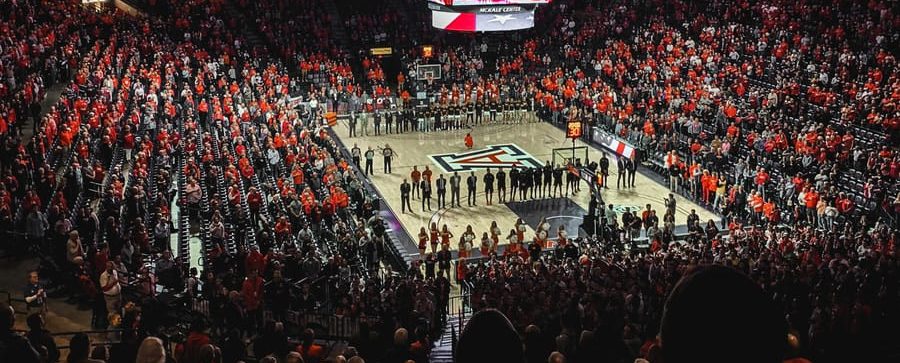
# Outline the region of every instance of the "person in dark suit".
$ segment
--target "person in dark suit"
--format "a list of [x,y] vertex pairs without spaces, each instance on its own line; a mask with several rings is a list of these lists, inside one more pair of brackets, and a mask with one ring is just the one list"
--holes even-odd
[[438,263],[439,277],[446,275],[448,280],[450,279],[450,271],[452,259],[452,255],[447,244],[441,245],[441,250],[437,252],[437,259]]
[[484,101],[480,100],[475,104],[475,123],[476,125],[481,124],[483,120],[484,106],[483,102]]
[[374,115],[374,131],[376,136],[380,135],[381,127],[380,129],[381,124],[382,116],[380,111],[376,111]]
[[511,170],[509,174],[510,180],[510,200],[515,201],[515,197],[518,189],[519,173],[519,169],[514,166]]
[[576,158],[574,165],[574,171],[577,171],[577,173],[573,173],[572,177],[573,179],[573,185],[575,192],[580,192],[580,188],[581,180],[580,173],[584,167],[582,163],[580,158]]
[[387,111],[385,114],[385,133],[390,135],[391,131],[394,117],[393,118],[394,114],[392,111]]
[[601,182],[604,188],[608,189],[607,179],[609,172],[609,168],[610,162],[606,154],[604,152],[599,162],[599,166],[601,175]]
[[472,171],[470,175],[467,179],[467,202],[469,206],[477,206],[477,201],[475,198],[477,186],[477,178]]
[[427,211],[431,211],[430,201],[432,193],[432,189],[430,181],[424,179],[420,181],[420,186],[422,201],[422,210],[425,211],[427,206]]
[[496,178],[498,197],[500,203],[504,203],[506,200],[506,174],[501,166],[496,174],[495,178]]
[[635,179],[638,162],[635,158],[629,158],[628,161],[628,185],[633,188],[635,187]]
[[628,165],[627,158],[623,157],[619,157],[617,160],[618,177],[617,178],[617,189],[621,187],[623,183],[627,189],[627,177],[626,172]]
[[353,148],[351,150],[351,157],[354,165],[355,165],[360,168],[361,164],[360,165],[361,157],[361,151],[357,144],[354,144]]
[[519,172],[518,182],[518,186],[520,195],[520,200],[525,201],[529,196],[528,192],[532,182],[531,173],[532,175],[531,169],[526,168]]
[[543,198],[542,191],[543,191],[542,184],[542,168],[538,167],[532,169],[533,189],[532,187],[531,196],[534,200],[536,193],[539,198]]
[[357,121],[357,117],[355,112],[351,112],[348,129],[349,129],[349,137],[351,137],[358,136],[356,132]]
[[543,186],[542,197],[549,197],[551,192],[552,177],[552,173],[553,169],[549,161],[548,160],[542,170],[543,178]]
[[553,170],[553,197],[555,198],[557,194],[557,190],[563,196],[562,181],[563,177],[564,169],[557,165]]
[[495,176],[491,172],[489,168],[488,168],[485,175],[483,177],[483,181],[485,190],[486,200],[487,205],[492,205],[492,200],[493,196]]
[[490,117],[490,121],[491,123],[495,123],[499,106],[498,102],[494,99],[490,104],[490,111],[489,113]]
[[439,209],[444,207],[446,203],[446,199],[447,179],[443,178],[443,174],[440,174],[438,179],[436,179],[436,183],[437,199]]
[[458,174],[458,172],[454,172],[453,176],[450,177],[451,201],[451,207],[455,206],[456,207],[460,207],[460,188],[461,178]]
[[410,202],[410,198],[411,186],[405,178],[400,186],[401,200],[401,205],[402,213],[405,213],[408,208],[411,212]]
[[577,175],[573,172],[574,168],[574,164],[570,162],[566,168],[565,176],[566,180],[565,195],[568,195],[570,188],[573,195],[577,194]]

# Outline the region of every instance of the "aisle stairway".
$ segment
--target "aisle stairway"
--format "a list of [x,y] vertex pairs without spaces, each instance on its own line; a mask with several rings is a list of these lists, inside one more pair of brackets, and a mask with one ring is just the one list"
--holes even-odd
[[430,355],[429,359],[431,363],[450,363],[454,362],[453,356],[455,343],[458,339],[458,337],[465,325],[471,317],[471,313],[464,313],[462,314],[452,314],[448,316],[448,320],[443,333],[439,340],[436,341]]
[[[247,44],[243,44],[243,48],[252,54],[260,55],[267,54],[269,50],[264,37],[258,30],[255,24],[244,14],[235,5],[232,1],[227,1],[223,3],[223,8],[228,18],[237,20],[243,36]],[[258,53],[251,52],[256,49],[257,50],[262,50]]]
[[441,336],[434,343],[429,358],[430,362],[435,363],[450,363],[454,362],[454,354],[455,346],[464,328],[474,313],[467,293],[463,291],[461,295],[454,296],[450,297],[448,309],[450,313],[447,315],[447,319],[444,324]]
[[331,33],[333,38],[344,52],[348,55],[348,59],[354,75],[358,79],[364,73],[361,66],[361,61],[356,51],[357,46],[350,37],[344,23],[344,19],[334,1],[324,1],[324,7],[331,19]]

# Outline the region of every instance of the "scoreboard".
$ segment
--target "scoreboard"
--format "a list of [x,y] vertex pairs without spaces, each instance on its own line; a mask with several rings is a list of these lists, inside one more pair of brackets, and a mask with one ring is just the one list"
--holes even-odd
[[429,8],[432,12],[432,23],[433,27],[450,31],[469,32],[486,32],[520,30],[534,27],[534,10],[538,5],[551,3],[551,0],[427,0]]
[[427,0],[430,2],[450,7],[455,6],[471,6],[494,5],[523,4],[546,4],[551,2],[551,0]]

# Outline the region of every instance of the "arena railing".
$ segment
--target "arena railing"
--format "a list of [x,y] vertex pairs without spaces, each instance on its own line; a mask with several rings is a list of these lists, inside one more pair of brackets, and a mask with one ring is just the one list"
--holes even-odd
[[[184,261],[190,261],[190,216],[185,204],[180,202],[186,199],[186,178],[185,174],[186,160],[186,156],[182,155],[178,155],[176,160],[177,166],[176,177],[177,202],[180,207],[178,217],[177,256]],[[185,130],[182,122],[178,124],[178,131],[180,135],[185,135]],[[207,263],[205,255],[201,257],[203,266]]]
[[[395,231],[385,219],[390,219],[397,220],[396,213],[385,205],[380,202],[385,200],[372,183],[361,171],[358,165],[353,165],[350,161],[351,168],[357,178],[363,185],[368,195],[371,199],[387,218],[383,218],[381,222],[384,226],[386,233],[389,238],[391,243],[385,243],[385,245],[390,251],[390,258],[391,266],[397,271],[406,271],[409,267],[409,263],[412,261],[409,253],[403,254],[400,249],[403,246],[415,246],[415,244],[406,232],[401,224],[397,223],[401,231]],[[338,147],[339,150],[345,160],[352,160],[349,150],[343,142],[337,135],[332,128],[326,128],[328,134]]]
[[[219,195],[227,195],[227,190],[225,182],[224,173],[227,167],[222,154],[221,142],[218,131],[218,126],[211,123],[207,119],[208,131],[211,136],[211,146],[213,150],[213,161],[218,167],[216,178],[216,188]],[[235,219],[236,211],[232,205],[226,201],[222,207],[224,209],[225,227],[227,235],[225,245],[230,253],[236,253],[237,249],[237,243],[243,243],[243,241],[236,241],[235,234],[235,227],[234,223]],[[209,236],[204,235],[206,238],[205,243],[207,254],[214,246],[209,241]],[[243,209],[246,201],[245,195],[241,195],[243,203],[238,207]],[[245,218],[253,218],[249,213],[248,209],[242,210],[245,214]],[[197,146],[203,149],[202,142],[202,137],[199,136],[200,132],[198,132],[198,140],[201,144]],[[206,174],[205,166],[200,170]],[[205,213],[210,213],[209,208],[206,208]],[[203,223],[209,223],[205,218]],[[208,190],[208,186],[204,186],[205,189]]]
[[[376,317],[357,317],[316,312],[304,312],[293,310],[287,310],[281,317],[270,309],[263,310],[264,322],[279,321],[285,324],[286,330],[290,335],[297,336],[306,328],[314,329],[318,338],[329,340],[350,340],[359,336],[361,324],[377,324],[381,320]],[[210,316],[210,301],[203,298],[197,298],[192,301],[192,310],[210,319],[215,318]]]
[[[0,300],[5,301],[7,305],[13,307],[16,314],[21,315],[27,315],[26,309],[24,308],[26,302],[24,298],[23,299],[15,298],[11,292],[4,290],[0,290]],[[23,309],[16,309],[16,306],[18,306],[21,305]]]
[[[71,337],[78,334],[85,334],[91,337],[91,346],[111,346],[120,342],[122,329],[104,329],[102,330],[88,330],[80,331],[58,332],[51,332],[49,335],[57,341],[69,341],[64,337]],[[57,345],[57,348],[61,351],[68,351],[70,347],[68,344]],[[27,330],[14,329],[13,331],[19,333],[24,334],[28,332]]]

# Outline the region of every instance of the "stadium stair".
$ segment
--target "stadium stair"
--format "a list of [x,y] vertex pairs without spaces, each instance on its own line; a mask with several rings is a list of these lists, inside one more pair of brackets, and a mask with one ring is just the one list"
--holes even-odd
[[252,22],[244,20],[248,18],[235,5],[232,1],[225,1],[223,4],[223,9],[231,19],[238,19],[239,24],[241,29],[241,33],[244,37],[247,43],[244,48],[245,49],[253,50],[257,49],[259,50],[268,51],[268,47],[262,34],[258,30]]
[[346,50],[350,49],[351,41],[343,22],[343,18],[340,13],[334,1],[325,1],[324,6],[331,18],[331,33],[334,39],[338,40],[340,45]]
[[432,363],[453,363],[454,359],[453,355],[454,351],[454,345],[458,339],[459,335],[471,316],[471,312],[460,314],[450,314],[442,335],[435,343],[430,353],[429,360]]
[[361,64],[361,59],[355,50],[360,48],[352,41],[344,24],[344,19],[334,1],[324,1],[323,6],[327,11],[331,19],[331,33],[333,37],[341,47],[344,52],[349,56],[348,60],[354,76],[357,80],[364,79],[360,76],[364,74]]

